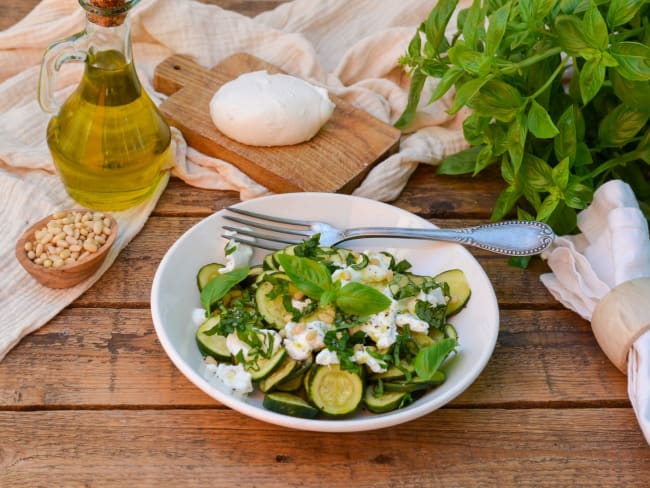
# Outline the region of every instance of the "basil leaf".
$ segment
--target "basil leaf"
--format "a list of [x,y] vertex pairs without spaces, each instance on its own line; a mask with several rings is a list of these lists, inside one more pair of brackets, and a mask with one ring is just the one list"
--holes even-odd
[[612,70],[610,78],[614,92],[619,99],[626,105],[630,107],[634,107],[640,110],[650,112],[650,83],[644,82],[632,81],[622,77],[617,71]]
[[546,139],[555,137],[559,132],[547,111],[540,104],[533,100],[528,115],[528,127],[531,133],[539,138]]
[[607,49],[608,45],[608,32],[607,25],[599,10],[593,2],[586,12],[583,18],[583,31],[586,39],[590,44],[591,46],[601,50]]
[[553,180],[552,173],[552,169],[546,161],[531,154],[525,153],[523,164],[525,175],[524,179],[527,185],[536,191],[541,192],[545,191],[551,185]]
[[569,180],[570,170],[569,162],[569,158],[566,158],[557,165],[552,169],[552,179],[555,185],[562,191],[566,190]]
[[515,87],[500,80],[490,80],[480,87],[480,96],[475,97],[472,101],[472,106],[480,115],[491,116],[500,121],[507,122],[511,121],[515,116],[523,104],[523,100],[519,92]]
[[200,299],[202,307],[210,314],[215,303],[222,298],[236,285],[245,279],[248,275],[249,271],[249,267],[244,267],[225,273],[221,274],[210,281],[208,283],[201,292]]
[[391,300],[386,296],[374,288],[357,282],[350,282],[341,288],[335,300],[336,305],[346,314],[364,316],[375,314],[384,310],[390,306]]
[[314,300],[320,300],[322,295],[328,292],[332,289],[332,282],[330,274],[327,268],[323,263],[307,258],[284,254],[280,254],[277,258],[284,271],[298,289]]
[[621,42],[612,44],[610,49],[610,53],[619,64],[617,70],[621,76],[633,81],[646,81],[650,80],[650,46],[645,45],[638,42]]
[[459,66],[468,73],[474,75],[478,75],[479,71],[485,60],[485,55],[479,52],[467,49],[464,45],[460,44],[450,48],[448,52],[449,60],[454,64]]
[[480,22],[482,13],[481,10],[481,0],[474,0],[471,7],[466,10],[467,14],[464,22],[462,28],[463,37],[465,41],[465,45],[470,49],[475,50],[477,46],[477,39],[479,35],[479,29],[483,28]]
[[602,87],[605,77],[605,68],[600,59],[589,59],[584,65],[579,75],[579,83],[582,100],[585,105],[595,97]]
[[640,112],[621,104],[604,117],[600,124],[598,131],[600,143],[603,147],[613,147],[622,146],[631,141],[636,135],[645,125],[649,116],[648,112]]
[[593,198],[593,191],[591,187],[577,182],[571,182],[565,192],[565,202],[568,207],[580,210],[586,208]]
[[506,29],[508,18],[510,14],[511,2],[508,2],[491,15],[489,16],[486,43],[486,51],[488,56],[494,56],[496,53],[503,38]]
[[463,70],[461,68],[453,67],[447,70],[440,80],[433,92],[429,101],[431,103],[441,98],[460,78],[463,74]]
[[503,219],[512,209],[522,195],[522,191],[518,188],[514,186],[508,186],[499,196],[495,204],[491,218],[494,221]]
[[581,21],[577,17],[564,15],[559,15],[555,21],[555,34],[557,35],[560,46],[571,56],[578,56],[584,50],[592,46],[587,42]]
[[518,173],[522,162],[524,152],[524,148],[528,131],[526,116],[523,112],[518,112],[516,118],[510,125],[507,136],[508,138],[508,153],[515,173]]
[[399,119],[394,124],[396,128],[403,129],[409,125],[414,118],[422,91],[426,80],[426,75],[417,68],[412,75],[409,91],[407,104]]
[[556,158],[560,161],[567,157],[572,161],[574,160],[576,151],[577,141],[577,129],[575,119],[574,108],[573,106],[569,106],[559,119],[558,124],[559,133],[554,140],[554,146]]
[[439,341],[418,351],[414,361],[414,365],[417,376],[424,380],[428,380],[432,378],[447,357],[457,346],[457,341],[451,338],[447,338]]
[[488,144],[488,145],[483,146],[476,159],[474,171],[473,175],[475,175],[490,165],[495,161],[492,146]]
[[537,220],[546,221],[556,209],[560,203],[560,197],[555,193],[550,193],[544,200],[541,205],[537,212]]
[[637,14],[646,1],[647,0],[611,0],[607,13],[607,22],[610,28],[610,29],[628,22]]
[[492,117],[483,117],[476,113],[472,113],[467,117],[463,123],[463,131],[465,138],[470,145],[480,145],[487,141],[488,137],[487,133],[491,118]]
[[409,57],[416,58],[420,56],[421,52],[421,40],[420,31],[418,30],[410,42],[407,50]]
[[432,10],[425,22],[425,32],[428,43],[435,53],[437,53],[444,39],[445,31],[448,23],[457,5],[458,0],[440,0]]
[[436,172],[437,174],[454,175],[472,173],[475,168],[477,157],[482,148],[481,146],[476,146],[451,155],[444,159],[438,167]]
[[489,81],[489,77],[480,77],[482,78],[473,79],[463,84],[459,88],[458,86],[452,107],[447,111],[451,114],[454,114],[460,110],[464,105],[470,105],[472,98],[478,93],[482,86]]

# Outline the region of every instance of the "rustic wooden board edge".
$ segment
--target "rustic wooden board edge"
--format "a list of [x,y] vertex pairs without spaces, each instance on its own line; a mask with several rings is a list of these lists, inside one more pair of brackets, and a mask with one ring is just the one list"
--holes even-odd
[[[279,68],[246,53],[237,53],[225,59],[211,69],[199,66],[189,57],[175,54],[157,65],[154,76],[154,85],[157,90],[171,96],[161,104],[160,110],[171,125],[179,128],[190,145],[211,156],[230,162],[254,179],[276,192],[315,191],[351,193],[365,177],[373,166],[397,150],[401,134],[399,130],[334,95],[329,95],[336,105],[333,116],[312,141],[292,146],[281,146],[263,149],[269,168],[255,161],[260,155],[260,148],[245,145],[226,137],[211,123],[206,99],[200,105],[206,109],[184,117],[177,115],[183,113],[185,103],[196,98],[195,92],[205,94],[205,87],[212,86],[215,90],[222,84],[248,71],[264,69],[272,73],[283,72]],[[323,149],[330,149],[333,167],[344,171],[330,171],[324,166],[312,166]],[[284,167],[284,171],[273,171],[274,167],[282,167],[282,161],[296,161],[295,167]],[[363,133],[355,133],[355,127],[361,127]],[[304,166],[305,158],[311,165]],[[347,134],[345,140],[341,139],[343,133]]]

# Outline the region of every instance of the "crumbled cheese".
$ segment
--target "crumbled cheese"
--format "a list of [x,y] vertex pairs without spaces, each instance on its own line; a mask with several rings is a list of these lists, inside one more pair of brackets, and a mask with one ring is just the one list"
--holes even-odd
[[397,335],[397,330],[395,321],[397,312],[397,302],[393,301],[389,307],[385,310],[376,314],[371,315],[366,322],[361,326],[361,330],[375,342],[378,348],[382,349],[390,347],[396,341]]
[[[247,344],[238,337],[237,332],[231,332],[226,338],[226,346],[232,356],[236,356],[241,352],[244,358],[247,358],[251,349],[250,345]],[[282,339],[277,331],[268,329],[259,329],[258,332],[259,336],[264,339],[262,348],[267,349],[270,345],[271,337],[273,341],[273,353],[275,353],[280,346]]]
[[332,351],[328,349],[322,349],[316,356],[315,360],[316,364],[326,366],[328,365],[339,364],[339,359],[336,351]]
[[433,305],[443,305],[447,303],[446,298],[443,293],[442,288],[435,288],[425,293],[421,290],[416,299],[427,302]]
[[252,376],[245,370],[241,364],[236,365],[222,364],[205,363],[203,369],[203,376],[208,382],[224,392],[236,396],[242,397],[253,391]]
[[387,371],[387,366],[385,362],[371,355],[370,351],[374,351],[374,349],[361,345],[357,345],[359,346],[355,346],[354,353],[352,357],[353,361],[361,365],[366,364],[369,368],[369,369],[375,373],[382,373]]
[[285,338],[283,344],[290,356],[296,360],[305,360],[311,355],[312,351],[317,351],[325,347],[324,338],[327,331],[331,329],[331,325],[322,321],[316,320],[305,323],[299,322],[288,322],[284,329]]
[[223,274],[249,265],[250,260],[253,254],[253,249],[249,246],[238,242],[234,240],[229,240],[225,247],[226,252],[228,253],[225,258],[226,262],[225,266],[219,269],[219,273]]
[[300,312],[302,312],[306,307],[312,303],[312,299],[307,298],[303,300],[292,299],[291,301],[291,305],[292,307]]
[[409,326],[410,331],[417,332],[428,333],[429,328],[429,324],[425,321],[420,319],[415,315],[410,313],[398,313],[396,316],[396,325],[399,327]]

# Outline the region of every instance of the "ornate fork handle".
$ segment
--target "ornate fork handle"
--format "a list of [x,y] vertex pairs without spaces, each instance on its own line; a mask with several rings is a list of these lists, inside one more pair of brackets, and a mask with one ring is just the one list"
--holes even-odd
[[429,239],[454,242],[472,246],[493,252],[513,256],[527,256],[541,253],[553,242],[555,235],[549,226],[541,222],[513,220],[493,223],[460,229],[424,229],[372,227],[362,228],[352,228],[341,232],[342,239],[338,242],[367,237],[391,237]]

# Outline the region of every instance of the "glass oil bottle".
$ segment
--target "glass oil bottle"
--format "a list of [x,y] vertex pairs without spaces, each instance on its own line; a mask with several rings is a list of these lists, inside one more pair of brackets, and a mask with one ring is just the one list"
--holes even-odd
[[[170,129],[160,113],[141,85],[133,61],[127,12],[140,0],[78,0],[87,13],[85,31],[53,44],[45,53],[39,86],[39,102],[44,110],[55,114],[50,120],[47,130],[47,142],[57,170],[69,195],[82,206],[99,210],[122,210],[140,203],[152,194],[166,169],[171,165]],[[69,61],[82,61],[85,65],[83,78],[75,90],[59,108],[53,95],[56,75],[62,65]]]

